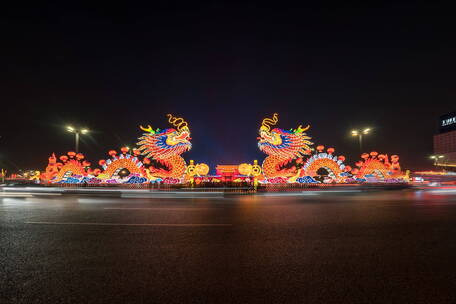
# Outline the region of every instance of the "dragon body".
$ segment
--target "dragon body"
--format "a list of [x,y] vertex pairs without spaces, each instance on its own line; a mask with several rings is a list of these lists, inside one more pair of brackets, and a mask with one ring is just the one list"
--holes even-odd
[[140,127],[145,132],[137,144],[142,155],[150,161],[150,165],[146,172],[149,178],[174,178],[179,179],[183,177],[186,171],[187,166],[185,160],[179,155],[191,149],[190,132],[188,125],[182,118],[177,118],[168,113],[169,122],[177,129],[171,128],[162,130],[158,129],[154,130],[149,125],[148,128]]
[[278,115],[276,112],[272,118],[265,118],[263,121],[259,131],[259,140],[258,145],[261,151],[268,155],[265,159],[262,166],[265,177],[269,178],[282,177],[290,178],[299,175],[303,164],[302,156],[311,154],[310,146],[314,144],[308,140],[312,139],[303,131],[309,130],[310,126],[303,128],[301,126],[292,130],[285,130],[277,128],[271,129],[271,125],[276,125],[278,121]]

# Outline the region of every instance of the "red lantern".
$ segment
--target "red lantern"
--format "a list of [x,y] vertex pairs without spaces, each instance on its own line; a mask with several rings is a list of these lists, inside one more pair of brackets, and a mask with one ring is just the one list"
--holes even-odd
[[127,147],[121,147],[121,149],[120,149],[123,154],[126,154],[129,150],[129,148]]
[[101,160],[98,162],[100,166],[102,166],[106,164],[106,160],[102,160],[104,159]]
[[76,153],[76,157],[79,161],[80,160],[84,159],[84,155],[82,153],[78,153],[77,155]]
[[358,167],[361,167],[363,164],[363,162],[361,161],[359,161],[354,164]]
[[373,150],[370,154],[371,157],[374,158],[379,154],[378,152],[374,151]]
[[68,159],[68,157],[64,155],[63,155],[59,157],[60,160],[65,163]]
[[347,172],[351,171],[352,169],[352,167],[350,166],[345,166],[344,171]]
[[369,154],[367,153],[363,153],[361,156],[361,158],[365,160],[369,158]]
[[115,150],[111,150],[107,153],[112,157],[115,157],[113,156],[117,155],[117,152]]
[[97,168],[98,169],[93,170],[92,174],[93,172],[93,175],[98,176],[101,172],[101,170]]
[[317,146],[316,148],[318,152],[322,152],[324,150],[324,146],[322,145]]
[[332,148],[328,148],[327,151],[328,154],[333,154],[335,151],[335,149],[331,147]]
[[76,155],[76,153],[72,151],[68,152],[67,151],[67,155],[71,158],[74,158]]
[[341,162],[345,161],[346,157],[345,159],[345,156],[341,155],[339,157],[338,155],[338,160],[343,161]]
[[378,157],[379,160],[383,160],[387,157],[383,154],[379,154]]
[[397,155],[392,155],[391,157],[391,161],[394,162],[398,162],[399,160],[399,156]]
[[90,167],[91,163],[87,161],[83,161],[82,163],[83,167]]
[[355,168],[354,169],[353,168],[351,172],[354,176],[355,175],[359,173],[359,169]]
[[141,151],[137,149],[133,149],[133,153],[135,156],[139,156],[141,153]]

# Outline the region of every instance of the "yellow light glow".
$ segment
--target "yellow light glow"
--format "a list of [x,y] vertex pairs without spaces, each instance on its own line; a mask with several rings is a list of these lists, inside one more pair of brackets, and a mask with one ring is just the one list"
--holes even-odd
[[90,131],[87,129],[82,129],[81,132],[82,134],[86,134]]
[[73,127],[71,126],[67,126],[67,131],[70,132],[74,132],[75,131]]
[[368,134],[370,132],[370,128],[367,128],[363,130],[364,135],[365,134]]

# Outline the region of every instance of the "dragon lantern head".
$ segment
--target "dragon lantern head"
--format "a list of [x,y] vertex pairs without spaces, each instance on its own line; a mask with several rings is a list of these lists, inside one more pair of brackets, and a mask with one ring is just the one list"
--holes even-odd
[[257,138],[259,139],[258,146],[263,152],[269,155],[275,155],[282,156],[285,158],[294,158],[299,157],[302,155],[309,154],[310,147],[313,143],[308,140],[312,138],[308,136],[303,132],[307,130],[311,127],[309,126],[302,128],[301,124],[298,128],[289,131],[277,128],[271,130],[271,126],[276,125],[278,121],[278,114],[274,113],[272,117],[263,119],[259,132],[260,137]]
[[175,117],[171,114],[168,114],[168,121],[177,129],[171,128],[162,130],[158,129],[154,130],[149,124],[147,128],[140,126],[141,129],[146,132],[139,139],[141,140],[137,143],[140,147],[137,149],[141,151],[143,155],[157,159],[165,159],[172,155],[179,155],[191,149],[191,139],[188,124],[183,118]]

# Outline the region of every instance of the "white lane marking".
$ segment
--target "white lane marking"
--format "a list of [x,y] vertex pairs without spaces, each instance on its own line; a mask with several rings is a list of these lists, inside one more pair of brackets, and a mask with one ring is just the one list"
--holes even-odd
[[35,197],[42,196],[60,196],[63,194],[59,193],[39,193],[21,192],[5,192],[1,193],[0,191],[0,197],[30,197],[37,196]]
[[172,198],[187,199],[191,199],[195,198],[202,199],[200,198],[207,199],[221,198],[225,197],[221,194],[214,195],[210,195],[206,194],[202,195],[202,193],[183,194],[181,193],[153,193],[153,192],[148,194],[144,193],[143,194],[139,193],[137,194],[129,193],[123,193],[119,196],[122,198]]
[[154,210],[173,211],[191,211],[208,210],[215,209],[213,208],[172,208],[146,207],[107,207],[102,209],[109,210]]
[[167,227],[203,227],[232,226],[232,224],[159,224],[137,223],[108,223],[86,222],[24,222],[25,224],[48,225],[84,225],[91,226],[89,225],[98,226],[136,226]]
[[4,197],[6,198],[11,197],[11,198],[13,197],[17,197],[21,198],[19,197],[29,198],[34,197],[30,194],[25,194],[19,193],[21,194],[17,193],[19,194],[11,193],[4,193],[6,194],[0,193],[0,197]]

